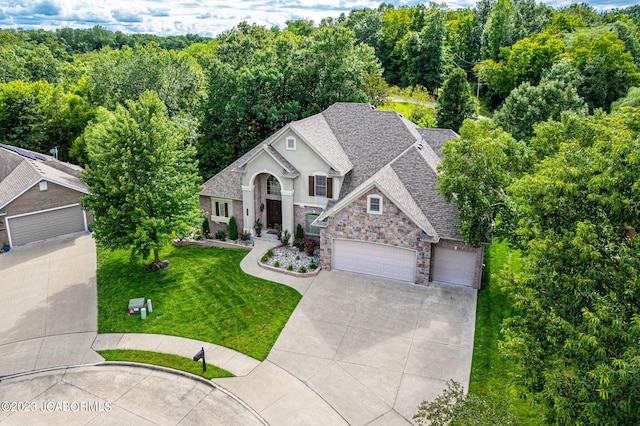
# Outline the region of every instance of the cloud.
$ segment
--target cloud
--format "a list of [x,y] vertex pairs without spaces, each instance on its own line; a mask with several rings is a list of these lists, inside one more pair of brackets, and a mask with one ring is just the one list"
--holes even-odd
[[116,19],[116,21],[127,23],[138,23],[143,22],[143,19],[139,12],[135,12],[127,10],[121,9],[116,9],[111,11],[112,16]]
[[[63,27],[88,28],[98,24],[112,31],[121,31],[125,33],[152,33],[162,35],[200,34],[206,36],[215,36],[236,26],[242,21],[259,25],[284,27],[287,20],[303,18],[318,23],[324,18],[337,18],[342,13],[348,14],[352,9],[377,8],[383,0],[184,0],[134,0],[104,0],[98,1],[76,0],[0,0],[0,27],[35,29],[42,28],[52,30]],[[635,3],[630,0],[595,0],[589,3],[598,10],[629,6]],[[478,0],[453,0],[445,2],[450,8],[474,7]],[[419,0],[385,0],[396,6],[424,4]],[[546,4],[556,7],[572,0],[545,0]]]
[[61,11],[61,7],[51,1],[46,1],[46,0],[37,4],[32,8],[32,13],[38,15],[51,16],[55,16],[59,15]]

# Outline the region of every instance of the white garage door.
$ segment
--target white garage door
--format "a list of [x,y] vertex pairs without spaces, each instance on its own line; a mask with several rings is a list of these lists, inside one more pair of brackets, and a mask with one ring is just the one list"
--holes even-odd
[[71,233],[85,230],[85,223],[83,213],[80,206],[73,206],[60,209],[18,217],[8,218],[8,228],[10,232],[13,245],[20,245],[28,243]]
[[404,281],[415,282],[416,268],[416,251],[387,245],[359,241],[335,239],[333,243],[333,268],[340,270],[372,275]]
[[442,248],[436,248],[434,253],[433,274],[433,280],[450,283],[461,284],[467,286],[473,286],[475,273],[476,253],[459,250],[455,250]]

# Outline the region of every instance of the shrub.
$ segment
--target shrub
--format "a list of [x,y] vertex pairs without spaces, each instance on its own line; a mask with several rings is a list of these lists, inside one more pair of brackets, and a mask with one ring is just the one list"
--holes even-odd
[[293,271],[293,264],[289,264],[286,269],[289,271]]
[[305,247],[305,241],[296,237],[293,244],[296,248],[298,248],[300,252],[303,252]]
[[288,230],[285,230],[282,234],[280,238],[281,244],[284,246],[288,246],[289,242],[289,240],[291,236]]
[[306,252],[308,256],[313,256],[316,247],[316,243],[315,240],[306,240],[305,243],[305,252]]
[[234,241],[238,239],[238,229],[236,220],[234,216],[231,216],[229,220],[228,229],[229,227],[229,239],[233,241]]
[[277,268],[281,267],[280,266],[280,262],[278,261],[276,261],[273,266]]
[[304,231],[301,224],[297,224],[296,230],[295,233],[295,240],[303,240],[304,238]]
[[244,241],[249,241],[251,238],[251,233],[249,232],[241,231],[239,235],[241,240]]
[[226,240],[226,234],[224,230],[217,230],[215,234],[215,238],[219,240],[224,241]]
[[300,256],[298,254],[296,257],[296,260],[300,260]]
[[316,264],[315,261],[312,261],[309,265],[309,269],[312,270],[314,270],[318,268],[317,262]]
[[302,273],[306,273],[307,271],[306,267],[305,266],[301,266],[298,271],[298,272]]
[[211,234],[209,222],[208,218],[205,218],[203,222],[203,232],[204,238],[209,239],[211,238]]

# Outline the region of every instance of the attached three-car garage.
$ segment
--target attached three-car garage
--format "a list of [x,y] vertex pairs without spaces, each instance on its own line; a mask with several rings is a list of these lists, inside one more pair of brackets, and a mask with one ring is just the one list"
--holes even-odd
[[31,213],[7,218],[7,222],[11,240],[13,245],[21,245],[36,241],[47,239],[75,232],[83,231],[87,229],[86,219],[85,214],[79,205],[75,205],[44,211]]

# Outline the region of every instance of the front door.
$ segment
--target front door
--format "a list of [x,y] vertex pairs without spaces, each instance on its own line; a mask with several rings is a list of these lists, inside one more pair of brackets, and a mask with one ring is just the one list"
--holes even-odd
[[282,225],[282,213],[281,200],[268,199],[266,200],[267,216],[267,228],[272,228],[273,230],[275,224]]

